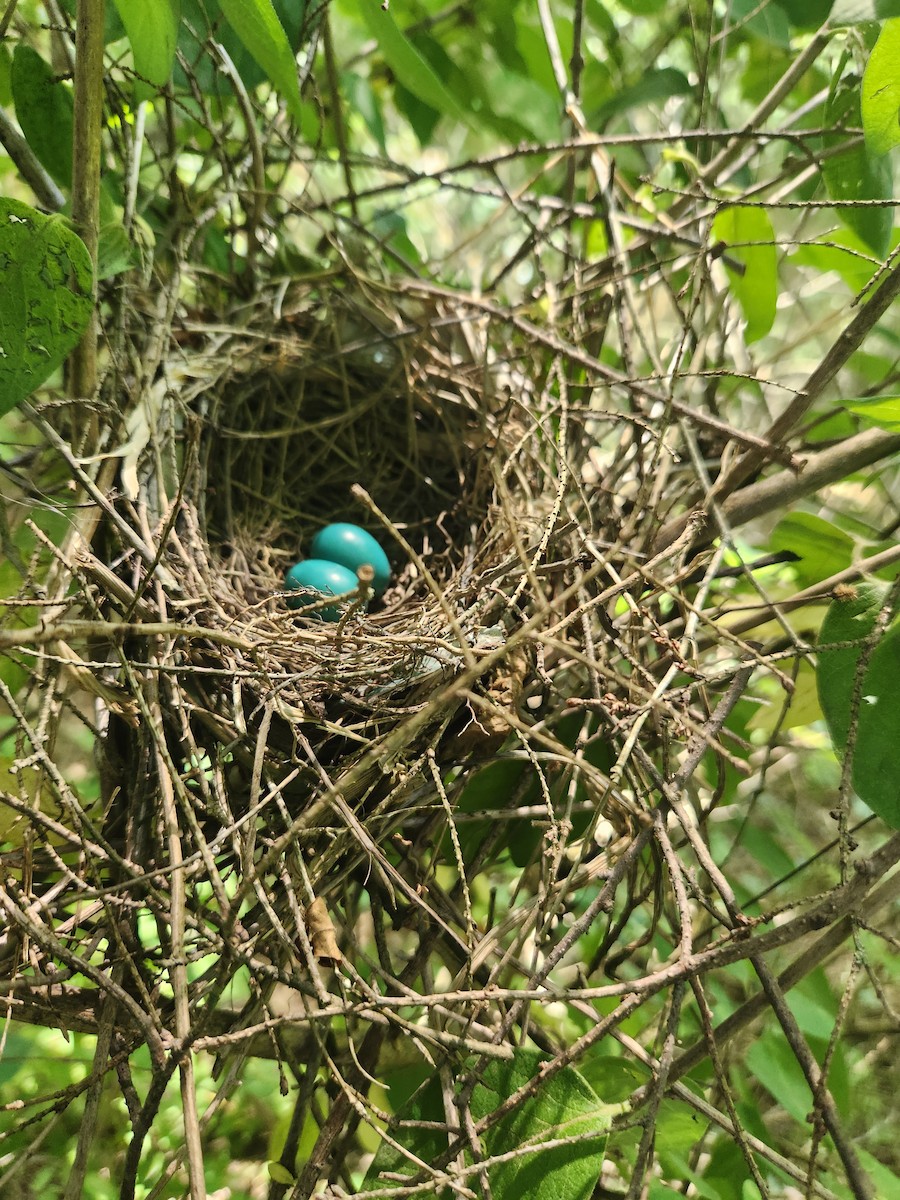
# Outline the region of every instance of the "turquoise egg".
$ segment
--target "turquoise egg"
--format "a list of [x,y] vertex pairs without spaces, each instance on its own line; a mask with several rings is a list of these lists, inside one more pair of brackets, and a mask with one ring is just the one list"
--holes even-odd
[[[324,595],[340,595],[357,590],[358,582],[355,573],[333,561],[309,559],[297,563],[288,570],[285,576],[285,588],[297,594],[287,598],[287,605],[292,608],[301,608],[317,601]],[[309,616],[328,621],[338,621],[346,607],[346,603],[339,605],[328,605],[309,614]]]
[[349,523],[332,523],[320,530],[313,539],[310,552],[317,559],[323,559],[337,563],[355,573],[359,567],[368,564],[374,569],[373,589],[376,595],[383,593],[390,582],[391,570],[388,558],[380,545],[370,534],[360,527]]

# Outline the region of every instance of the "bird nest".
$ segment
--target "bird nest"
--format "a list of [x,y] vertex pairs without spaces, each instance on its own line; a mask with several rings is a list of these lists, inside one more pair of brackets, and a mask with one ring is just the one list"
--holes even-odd
[[[320,971],[336,964],[365,991],[373,964],[360,933],[361,911],[371,912],[382,969],[390,961],[383,928],[419,930],[419,956],[434,947],[450,972],[493,978],[484,963],[496,951],[515,964],[537,921],[553,916],[557,881],[569,897],[603,873],[648,819],[645,799],[662,778],[645,751],[697,728],[690,685],[652,701],[654,684],[677,659],[679,571],[691,531],[653,555],[662,504],[654,472],[660,442],[620,399],[587,350],[486,303],[412,282],[374,283],[348,272],[313,285],[269,286],[222,319],[202,304],[156,321],[128,379],[107,388],[109,444],[89,460],[78,458],[71,410],[46,408],[33,417],[79,498],[60,548],[44,536],[24,580],[5,662],[28,679],[16,695],[4,684],[10,769],[5,795],[6,963],[20,1017],[97,1033],[107,995],[119,1005],[120,1038],[162,1055],[165,1029],[212,1050],[283,1055],[288,1030],[310,1030],[314,1003],[328,1003]],[[338,519],[366,526],[385,546],[394,574],[384,597],[366,606],[364,588],[336,624],[288,608],[282,579],[320,525]],[[482,934],[473,927],[467,892],[476,872],[497,861],[514,863],[532,900]],[[280,986],[297,999],[288,1013],[272,999]],[[636,894],[654,886],[633,876]]]

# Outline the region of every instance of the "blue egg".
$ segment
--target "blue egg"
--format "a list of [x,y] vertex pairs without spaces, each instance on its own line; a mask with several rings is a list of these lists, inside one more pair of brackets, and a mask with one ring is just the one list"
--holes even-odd
[[[339,595],[355,592],[358,587],[358,581],[354,572],[334,562],[317,559],[309,559],[297,563],[288,570],[285,576],[285,588],[297,593],[287,598],[287,605],[292,608],[300,608],[320,600],[323,595]],[[347,607],[343,604],[328,605],[307,615],[327,621],[338,621]]]
[[382,594],[390,583],[391,570],[388,558],[380,545],[370,534],[360,527],[349,523],[333,523],[323,528],[314,537],[311,546],[311,553],[315,558],[328,560],[337,563],[355,573],[359,567],[368,564],[374,569],[373,589],[376,595]]

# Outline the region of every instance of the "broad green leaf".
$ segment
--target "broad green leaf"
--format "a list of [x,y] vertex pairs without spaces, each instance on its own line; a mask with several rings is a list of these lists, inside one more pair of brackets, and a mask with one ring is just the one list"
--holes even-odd
[[152,92],[143,81],[158,87],[164,86],[169,80],[175,55],[177,36],[181,18],[181,0],[146,0],[138,5],[131,0],[114,0],[131,45],[136,73],[140,78],[138,82],[138,94]]
[[[527,1197],[531,1200],[588,1200],[596,1187],[611,1117],[627,1109],[621,1104],[604,1104],[575,1068],[567,1067],[539,1086],[537,1091],[487,1132],[483,1140],[486,1157],[522,1152],[520,1156],[490,1165],[488,1171],[493,1194],[498,1197]],[[538,1075],[544,1057],[532,1050],[516,1049],[512,1061],[490,1064],[472,1095],[471,1115],[477,1121],[495,1111],[507,1098]],[[438,1130],[400,1124],[391,1135],[419,1159],[432,1165],[447,1146],[447,1139]],[[415,1178],[417,1167],[386,1142],[379,1147],[363,1183],[362,1193],[382,1187],[381,1172]],[[407,1121],[445,1123],[439,1080],[435,1078],[420,1091],[402,1114]],[[569,1137],[581,1139],[555,1149],[542,1149],[545,1141]],[[428,1188],[416,1193],[423,1200],[436,1200],[436,1192]]]
[[341,87],[353,113],[362,118],[383,155],[387,156],[385,127],[380,103],[368,79],[353,72],[348,71],[341,76]]
[[[821,241],[813,241],[800,246],[790,257],[791,261],[800,265],[812,267],[818,272],[835,271],[855,296],[866,287],[883,258],[879,252],[877,259],[867,241],[848,228],[828,235]],[[879,230],[877,237],[879,242],[883,243],[883,231]],[[846,216],[839,213],[844,221]],[[863,209],[858,214],[863,216]]]
[[267,1162],[267,1169],[269,1177],[273,1182],[286,1186],[292,1186],[296,1181],[295,1176],[279,1162],[273,1161]]
[[757,36],[786,49],[790,46],[790,28],[784,11],[776,4],[761,5],[755,0],[731,0],[729,15],[732,22],[746,28]]
[[777,728],[784,730],[809,725],[822,717],[821,708],[818,699],[815,672],[808,663],[801,663],[787,709],[784,708],[784,692],[779,688],[774,698],[769,697],[769,702],[761,704],[747,723],[747,729],[754,731],[763,731],[770,736]]
[[743,1061],[760,1083],[786,1112],[799,1122],[803,1122],[812,1105],[811,1092],[799,1064],[782,1036],[778,1033],[771,1032],[764,1034],[748,1047]]
[[646,1069],[631,1059],[601,1054],[587,1056],[580,1065],[580,1072],[590,1086],[608,1102],[623,1101],[642,1085],[648,1082],[649,1074]]
[[863,77],[861,92],[861,114],[867,149],[878,155],[884,154],[900,142],[900,41],[900,19],[886,22],[870,55]]
[[647,71],[635,85],[620,90],[603,104],[592,119],[599,123],[603,123],[615,116],[632,108],[661,103],[673,96],[691,94],[693,88],[686,76],[675,68],[668,67],[660,69]]
[[863,1166],[875,1185],[876,1189],[876,1194],[883,1197],[900,1196],[900,1176],[866,1150],[861,1146],[856,1147]]
[[777,0],[778,6],[786,13],[791,24],[802,29],[812,29],[817,28],[828,18],[832,5],[832,0]]
[[892,397],[864,398],[845,402],[844,407],[873,424],[888,431],[900,432],[900,396]]
[[0,1059],[0,1089],[6,1089],[22,1069],[29,1066],[29,1061],[33,1053],[33,1041],[23,1032],[13,1026],[5,1031],[3,1055]]
[[[800,1123],[804,1125],[812,1102],[810,1089],[802,1069],[793,1052],[780,1032],[768,1031],[749,1047],[745,1062],[761,1084],[777,1101],[780,1106]],[[840,1110],[846,1110],[848,1103],[846,1059],[839,1044],[830,1065],[829,1088]],[[806,1030],[813,1052],[820,1061],[824,1055],[833,1026],[832,1020],[824,1037],[813,1036]],[[805,1016],[809,1014],[793,994],[789,1001],[792,1009],[796,1008]]]
[[106,280],[122,273],[131,267],[136,257],[136,250],[122,224],[117,221],[102,226],[99,233],[97,272],[98,280]]
[[265,72],[272,83],[285,100],[291,113],[298,122],[302,119],[303,107],[300,93],[296,62],[286,33],[271,0],[219,0],[220,7],[231,27],[253,58]]
[[798,555],[798,560],[790,567],[803,587],[814,584],[849,567],[853,558],[854,544],[852,538],[833,524],[813,514],[794,511],[780,520],[769,538],[769,547],[772,552],[788,550]]
[[891,827],[900,829],[900,778],[897,767],[897,748],[900,743],[900,623],[895,623],[887,631],[874,650],[863,680],[859,719],[853,758],[853,786],[860,798]]
[[501,118],[517,122],[525,135],[540,140],[548,141],[559,136],[559,104],[534,80],[513,71],[499,71],[491,77],[489,93],[487,100],[491,111]]
[[[590,1200],[598,1181],[608,1128],[613,1115],[628,1106],[604,1104],[575,1069],[567,1067],[547,1081],[535,1094],[494,1126],[485,1137],[485,1149],[494,1156],[529,1147],[532,1152],[492,1167],[489,1172],[494,1195],[511,1197],[518,1195],[540,1200]],[[483,1084],[474,1090],[472,1106],[477,1117],[486,1116],[502,1104],[508,1096],[539,1074],[542,1055],[519,1049],[511,1063],[492,1063],[485,1073]],[[542,1150],[541,1144],[552,1139],[588,1135],[595,1135],[552,1150]]]
[[[539,795],[537,779],[526,763],[520,760],[502,759],[486,765],[474,773],[462,789],[458,805],[459,810],[464,813],[490,812],[507,809],[515,796],[519,804],[535,803]],[[506,822],[507,832],[501,847],[509,850],[514,862],[521,865],[529,860],[542,834],[532,821],[521,818]],[[459,824],[459,834],[465,857],[475,852],[493,827],[493,821],[489,816],[482,821],[469,821]],[[516,791],[523,783],[527,772],[531,775],[523,793]]]
[[[830,198],[840,202],[889,201],[893,195],[893,169],[890,159],[873,153],[867,143],[852,145],[842,153],[833,153],[836,143],[846,139],[844,134],[836,133],[823,138],[823,149],[832,152],[825,157],[820,168]],[[861,204],[857,207],[843,206],[835,210],[837,215],[882,260],[887,253],[890,245],[893,218],[893,206],[867,206]],[[859,90],[838,85],[826,103],[825,120],[828,127],[857,126],[861,123]]]
[[835,0],[829,19],[829,24],[833,26],[859,24],[873,21],[884,20],[900,16],[900,0]]
[[9,46],[4,42],[0,47],[0,105],[7,106],[13,104],[11,81],[12,57]]
[[[210,43],[215,42],[225,50],[247,89],[256,88],[268,78],[268,74],[256,61],[224,17],[218,0],[181,0],[182,21],[178,36],[178,50],[189,66],[191,79],[190,85],[180,64],[176,59],[174,78],[177,87],[188,89],[198,86],[205,95],[226,96],[234,89],[232,83],[223,73],[218,56],[211,51]],[[294,54],[299,50],[306,22],[306,0],[273,0],[275,11]]]
[[[369,226],[371,232],[387,250],[392,251],[403,259],[406,270],[416,270],[422,266],[421,253],[409,236],[407,221],[403,215],[393,210],[382,210],[374,215]],[[385,265],[389,267],[395,265],[395,261],[388,255]]]
[[41,163],[60,187],[67,189],[72,187],[73,98],[69,87],[57,79],[49,65],[30,46],[20,43],[16,48],[13,58],[11,80],[17,119],[27,142]]
[[[843,590],[831,603],[822,622],[818,639],[817,678],[820,700],[832,741],[839,756],[844,756],[849,732],[851,706],[857,667],[865,642],[874,629],[876,620],[887,596],[887,586],[882,584],[860,583]],[[828,647],[851,642],[855,645],[832,649]]]
[[728,257],[744,268],[742,272],[726,265],[732,292],[739,304],[746,320],[746,339],[748,343],[759,339],[769,332],[774,322],[777,298],[777,263],[772,225],[768,216],[761,208],[747,207],[729,207],[721,210],[716,216],[713,227],[714,236],[726,244]]
[[837,1011],[837,1004],[826,974],[822,969],[818,969],[805,978],[800,985],[790,991],[789,1004],[801,1030],[810,1037],[826,1042],[833,1032]]
[[[859,688],[859,703],[853,747],[852,785],[860,798],[889,825],[900,829],[900,791],[896,763],[896,748],[900,740],[900,621],[890,626],[871,654],[861,682],[857,681],[858,666],[867,640],[873,631],[888,589],[883,585],[860,584],[832,602],[821,628],[819,644],[823,647],[818,656],[818,683],[820,700],[836,752],[842,758],[848,750],[854,696]],[[857,641],[858,645],[829,650],[830,643]]]
[[373,36],[377,41],[387,63],[400,83],[420,101],[441,114],[468,123],[469,118],[435,73],[430,65],[398,27],[390,11],[382,8],[376,3],[361,3],[360,12]]
[[82,241],[59,216],[48,217],[18,201],[0,198],[0,272],[4,281],[0,297],[0,416],[29,396],[60,365],[75,346],[88,326],[93,308],[93,283],[90,256]]

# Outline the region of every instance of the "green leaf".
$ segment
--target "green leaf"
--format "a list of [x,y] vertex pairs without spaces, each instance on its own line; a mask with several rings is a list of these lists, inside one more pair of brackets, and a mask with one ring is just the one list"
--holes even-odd
[[303,110],[295,58],[286,34],[271,0],[218,0],[222,11],[237,36],[285,100],[292,115],[299,122],[302,118]]
[[742,272],[726,265],[732,291],[742,310],[746,321],[746,342],[753,342],[768,333],[774,322],[777,298],[777,263],[772,225],[768,216],[761,208],[747,207],[727,207],[718,212],[713,225],[714,236],[726,244],[728,258],[743,266]]
[[852,538],[833,524],[816,515],[802,512],[794,512],[783,518],[774,529],[769,540],[769,548],[774,552],[788,550],[798,555],[800,560],[790,567],[803,587],[815,584],[848,567],[853,560],[854,544]]
[[269,1177],[273,1182],[286,1186],[292,1186],[296,1181],[295,1176],[279,1162],[270,1160],[267,1164],[267,1169]]
[[628,11],[636,15],[653,15],[657,13],[662,12],[669,0],[621,0],[622,6]]
[[[812,1103],[811,1092],[804,1073],[793,1052],[780,1032],[768,1031],[749,1047],[745,1058],[746,1064],[762,1085],[786,1112],[804,1125]],[[841,1109],[847,1099],[847,1080],[845,1060],[840,1043],[832,1060],[829,1075],[829,1088]],[[833,1019],[820,1022],[826,1027],[823,1037],[812,1035],[805,1029],[815,1056],[821,1061],[828,1045],[828,1036],[833,1032]],[[792,1009],[799,1008],[803,1013],[803,1007],[792,995],[790,1003]]]
[[60,187],[70,189],[72,179],[73,100],[69,87],[58,80],[50,67],[32,47],[20,43],[14,52],[11,75],[12,90],[17,119],[27,142],[41,163]]
[[[497,1197],[529,1196],[529,1200],[589,1200],[598,1181],[610,1120],[626,1106],[604,1104],[575,1068],[566,1067],[538,1086],[535,1092],[484,1134],[483,1143],[486,1156],[501,1156],[513,1152],[522,1152],[508,1161],[492,1163],[488,1168],[492,1192]],[[477,1122],[496,1110],[511,1094],[538,1077],[544,1057],[532,1050],[516,1049],[512,1061],[490,1063],[471,1098],[471,1114]],[[400,1123],[391,1135],[422,1161],[433,1164],[447,1147],[446,1132]],[[362,1192],[374,1190],[383,1185],[379,1177],[384,1171],[414,1179],[418,1168],[389,1143],[381,1143],[363,1183]],[[411,1122],[445,1122],[439,1079],[434,1078],[422,1089],[405,1109],[404,1118]],[[545,1142],[563,1138],[580,1138],[557,1148],[543,1149]],[[428,1188],[416,1193],[424,1200],[435,1200],[436,1193]]]
[[595,1054],[585,1058],[581,1065],[580,1072],[590,1086],[608,1102],[623,1101],[640,1086],[648,1082],[649,1075],[647,1070],[631,1059],[601,1054]]
[[900,777],[897,770],[897,747],[900,742],[900,623],[895,623],[878,643],[870,659],[863,681],[859,720],[853,758],[853,786],[860,798],[891,827],[900,829]]
[[102,226],[99,232],[97,272],[98,280],[105,280],[116,276],[128,270],[132,265],[136,256],[136,249],[120,221],[113,221]]
[[0,46],[0,105],[8,106],[13,104],[11,81],[12,63],[12,56],[8,44],[4,42]]
[[360,11],[372,35],[378,42],[385,59],[398,81],[420,101],[443,115],[468,123],[469,118],[435,73],[430,65],[397,26],[390,11],[382,9],[378,4],[364,0],[360,7]]
[[835,0],[829,19],[830,26],[861,24],[872,21],[883,20],[900,16],[900,0]]
[[884,1197],[900,1195],[900,1176],[860,1146],[856,1147],[863,1166],[875,1185],[877,1194]]
[[790,31],[786,15],[778,4],[761,5],[755,0],[731,0],[729,19],[735,23],[745,27],[755,35],[769,42],[787,49],[790,45]]
[[684,73],[672,67],[648,70],[635,85],[620,90],[603,104],[592,119],[598,123],[606,122],[614,116],[633,108],[661,103],[673,96],[691,94],[693,88]]
[[863,77],[861,95],[861,114],[867,149],[877,155],[884,154],[900,142],[900,50],[900,20],[889,20],[885,24],[871,53]]
[[[820,700],[834,748],[841,758],[848,750],[854,696],[859,688],[859,703],[853,747],[852,784],[859,797],[890,826],[900,829],[900,788],[896,766],[896,748],[900,738],[900,621],[889,627],[870,655],[861,683],[856,682],[859,664],[866,640],[873,632],[888,589],[884,585],[860,584],[833,601],[822,624],[819,640],[818,683]],[[860,643],[840,649],[827,649],[830,644],[853,641]]]
[[537,140],[550,141],[560,135],[558,98],[552,98],[538,82],[519,73],[502,70],[490,77],[487,99],[492,112],[502,119],[517,122],[524,134]]
[[383,155],[387,156],[385,127],[380,103],[374,92],[368,79],[349,71],[341,76],[341,86],[352,111],[362,117],[370,133],[376,142]]
[[[189,90],[198,86],[203,94],[220,97],[233,92],[233,83],[223,73],[218,56],[210,52],[210,41],[218,43],[226,52],[247,89],[256,88],[268,78],[266,71],[261,68],[223,16],[218,0],[182,0],[182,21],[178,37],[178,50],[188,64],[191,78],[189,82],[180,63],[176,60],[174,75],[176,87]],[[293,54],[299,50],[305,29],[306,0],[274,0],[274,8],[282,27],[286,31]]]
[[[849,229],[827,235],[823,241],[813,241],[800,246],[796,252],[790,256],[792,261],[800,265],[812,267],[818,272],[835,271],[855,296],[864,289],[879,266],[883,256],[879,251],[876,259],[867,239]],[[884,224],[890,225],[890,210],[857,210],[860,218],[868,213],[887,213],[887,223],[880,219],[880,228],[875,232],[875,239],[879,245],[883,244]],[[847,212],[838,213],[843,221],[847,222]]]
[[[117,9],[111,4],[106,4],[104,18],[104,44],[119,40],[125,36],[125,31]],[[77,0],[61,0],[63,8],[74,20],[77,12]]]
[[29,396],[63,361],[77,344],[88,325],[93,308],[93,285],[91,260],[85,245],[60,216],[47,217],[19,201],[0,198],[0,271],[4,280],[0,297],[0,416]]
[[[882,584],[860,583],[841,592],[831,603],[820,628],[818,642],[820,648],[817,658],[817,679],[820,701],[836,752],[843,757],[849,733],[851,705],[857,668],[865,640],[873,633],[878,614],[886,599],[888,588]],[[850,642],[856,645],[832,649],[827,647]]]
[[143,80],[162,88],[169,80],[175,55],[176,45],[181,16],[181,0],[148,0],[138,5],[131,0],[114,0],[132,49],[135,71],[142,78],[138,82],[138,93],[153,94]]
[[[873,154],[867,143],[853,145],[842,153],[834,153],[835,143],[845,138],[845,134],[837,132],[823,139],[823,148],[831,152],[822,162],[822,174],[829,196],[838,202],[889,201],[893,195],[893,169],[890,159]],[[894,210],[889,205],[869,207],[861,205],[857,207],[842,207],[837,210],[838,217],[882,260],[887,254],[890,244]],[[847,126],[858,127],[861,122],[859,89],[838,85],[825,104],[825,122],[830,127]]]
[[[590,1200],[599,1177],[607,1133],[612,1116],[624,1106],[603,1104],[575,1068],[567,1067],[538,1088],[537,1092],[493,1127],[485,1137],[485,1149],[494,1156],[529,1147],[533,1152],[492,1167],[488,1173],[496,1196],[527,1196],[536,1200]],[[472,1103],[473,1113],[479,1119],[498,1108],[507,1097],[538,1075],[543,1056],[520,1048],[511,1063],[492,1063],[486,1070],[483,1083],[474,1090]],[[548,1140],[590,1134],[594,1136],[550,1150],[540,1148]]]
[[891,397],[865,398],[845,402],[844,407],[876,426],[892,432],[900,432],[900,395]]
[[832,0],[777,0],[778,6],[786,13],[791,24],[802,29],[816,29],[828,18],[832,5]]

